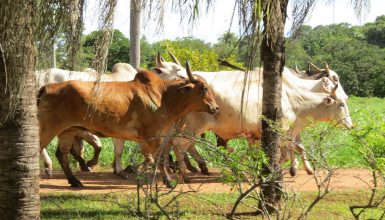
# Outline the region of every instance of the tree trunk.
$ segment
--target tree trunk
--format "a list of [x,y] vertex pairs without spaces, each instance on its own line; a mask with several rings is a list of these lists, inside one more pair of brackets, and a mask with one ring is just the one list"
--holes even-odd
[[[270,15],[264,17],[264,33],[261,48],[261,54],[263,62],[263,105],[262,112],[264,119],[262,122],[262,147],[268,159],[269,159],[263,170],[263,176],[271,176],[262,186],[261,192],[264,204],[260,203],[260,208],[265,207],[268,213],[278,212],[280,205],[282,182],[282,172],[280,168],[279,159],[280,154],[279,145],[279,135],[276,131],[280,124],[282,113],[281,105],[282,83],[282,73],[285,63],[284,30],[287,6],[287,0],[284,1],[274,0],[270,2]],[[267,9],[265,8],[265,14]]]
[[141,21],[140,23],[141,18],[142,4],[142,0],[131,0],[130,11],[130,64],[135,68],[139,68],[140,66],[140,31]]
[[39,131],[37,115],[36,95],[34,69],[33,26],[34,4],[34,0],[15,0],[11,1],[1,1],[0,8],[1,21],[7,21],[0,24],[0,136],[0,219],[40,219],[39,174]]

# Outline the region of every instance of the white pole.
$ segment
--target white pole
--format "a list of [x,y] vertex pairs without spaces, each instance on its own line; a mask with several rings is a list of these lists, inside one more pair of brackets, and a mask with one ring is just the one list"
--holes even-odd
[[53,41],[53,46],[52,44],[53,48],[52,46],[53,52],[53,56],[52,54],[53,58],[52,56],[53,60],[53,64],[52,67],[55,68],[56,68],[56,56],[55,45],[55,41]]

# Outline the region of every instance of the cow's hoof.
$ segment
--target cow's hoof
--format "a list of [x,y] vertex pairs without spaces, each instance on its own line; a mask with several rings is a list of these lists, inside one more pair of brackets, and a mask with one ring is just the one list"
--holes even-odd
[[191,167],[187,167],[188,170],[192,173],[199,173],[199,171],[196,167],[192,166]]
[[183,179],[184,183],[191,183],[191,179],[189,177],[185,176],[183,176]]
[[125,179],[129,179],[129,173],[128,173],[124,171],[121,172],[117,174],[117,175],[122,178]]
[[296,168],[292,166],[293,167],[290,167],[289,171],[291,176],[293,177],[296,176],[297,172],[297,168]]
[[162,179],[164,184],[166,185],[166,187],[171,189],[175,188],[176,184],[177,183],[173,184],[172,185],[172,181],[168,178],[166,177],[162,177],[164,178]]
[[81,169],[81,171],[86,172],[92,172],[92,169],[90,167],[86,166],[82,166]]
[[210,176],[211,175],[207,167],[203,167],[201,168],[201,172],[203,175]]
[[84,187],[84,186],[79,180],[75,179],[74,179],[70,181],[69,182],[71,186],[72,187],[77,188]]
[[314,171],[312,170],[306,170],[307,174],[310,175],[314,175]]
[[45,170],[44,170],[46,174],[47,174],[49,178],[52,178],[53,177],[52,170],[53,169],[45,168]]
[[130,166],[130,165],[126,167],[123,172],[128,173],[132,173],[137,174],[138,173],[138,169],[136,167],[132,166]]

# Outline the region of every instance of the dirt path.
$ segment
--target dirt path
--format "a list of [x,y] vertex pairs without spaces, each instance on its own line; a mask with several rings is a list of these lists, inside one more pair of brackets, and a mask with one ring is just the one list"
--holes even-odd
[[[86,186],[82,188],[78,189],[70,187],[63,173],[54,173],[53,179],[48,179],[42,175],[40,182],[40,192],[44,194],[47,193],[98,193],[106,193],[124,191],[134,191],[136,187],[133,175],[129,176],[129,179],[123,179],[109,172],[96,172],[90,173],[78,172],[74,175]],[[341,169],[336,171],[332,178],[331,187],[334,190],[349,189],[367,189],[368,185],[363,180],[369,182],[372,178],[370,171],[362,169]],[[192,182],[191,184],[180,184],[179,187],[183,187],[183,189],[191,187],[195,189],[200,186],[199,192],[231,192],[231,186],[222,184],[218,179],[221,175],[217,172],[212,172],[212,176],[207,176],[195,174],[190,174]],[[303,171],[299,171],[296,177],[292,178],[289,174],[285,174],[284,179],[284,184],[288,190],[303,191],[316,191],[317,189],[314,177],[308,175]]]

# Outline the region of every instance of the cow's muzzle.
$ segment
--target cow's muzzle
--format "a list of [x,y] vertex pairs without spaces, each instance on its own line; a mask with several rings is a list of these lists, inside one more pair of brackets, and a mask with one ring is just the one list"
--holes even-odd
[[217,114],[219,111],[219,106],[215,105],[216,106],[212,106],[210,109],[210,113],[213,114]]

